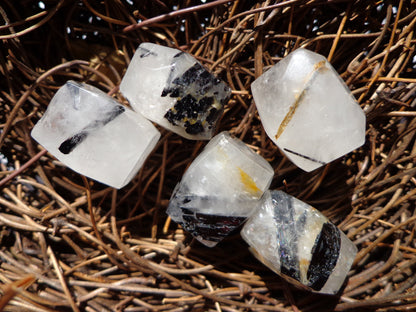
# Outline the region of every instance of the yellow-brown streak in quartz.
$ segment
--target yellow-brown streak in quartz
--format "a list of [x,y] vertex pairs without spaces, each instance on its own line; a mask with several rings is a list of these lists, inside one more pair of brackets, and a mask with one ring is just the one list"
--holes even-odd
[[252,194],[253,195],[257,195],[257,196],[261,195],[261,190],[259,189],[254,181],[250,175],[249,175],[243,170],[239,167],[237,167],[239,171],[240,175],[241,182],[242,182],[248,192]]
[[305,88],[301,93],[295,100],[294,104],[290,107],[288,112],[281,123],[275,136],[276,140],[280,137],[283,132],[292,118],[295,112],[298,107],[300,102],[303,98],[305,93]]
[[310,261],[304,258],[302,258],[299,260],[300,276],[301,282],[305,284],[307,283],[307,272],[309,267]]
[[[279,138],[291,120],[299,105],[299,104],[303,99],[308,88],[308,86],[305,86],[305,87],[300,94],[296,97],[295,101],[291,107],[290,107],[288,112],[281,123],[275,136],[276,140]],[[314,70],[308,75],[310,78],[306,80],[310,80],[309,81],[313,78],[311,76],[317,71],[321,70],[321,69],[325,68],[325,60],[323,60],[314,65]],[[307,85],[311,84],[308,81]]]

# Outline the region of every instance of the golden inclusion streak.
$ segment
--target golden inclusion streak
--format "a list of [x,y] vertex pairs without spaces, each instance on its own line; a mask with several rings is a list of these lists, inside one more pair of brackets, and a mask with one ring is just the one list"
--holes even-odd
[[294,114],[299,106],[300,103],[303,99],[305,95],[311,84],[311,82],[315,73],[325,67],[325,60],[322,60],[314,65],[314,69],[313,70],[308,76],[310,76],[308,80],[308,82],[302,91],[296,98],[294,103],[290,107],[288,112],[282,121],[275,136],[275,137],[277,141],[293,117]]
[[255,195],[261,194],[261,191],[257,186],[252,177],[239,167],[238,168],[240,175],[241,180],[246,189],[252,194]]
[[291,120],[300,103],[304,96],[306,92],[306,88],[304,89],[303,89],[300,95],[296,97],[295,101],[291,107],[290,107],[288,112],[281,123],[275,136],[276,140],[278,139],[286,128],[288,124]]

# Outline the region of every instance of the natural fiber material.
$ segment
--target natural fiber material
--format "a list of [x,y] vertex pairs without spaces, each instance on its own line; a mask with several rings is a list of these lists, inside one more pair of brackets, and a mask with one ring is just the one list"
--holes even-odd
[[[416,309],[415,172],[414,162],[416,153],[416,70],[415,45],[416,2],[411,0],[393,1],[240,1],[132,1],[126,0],[90,1],[6,1],[0,3],[0,72],[0,243],[0,289],[2,293],[0,308],[9,311],[342,311],[348,310],[395,311]],[[63,166],[30,138],[30,131],[43,113],[56,90],[69,79],[89,83],[111,94],[127,106],[117,88],[137,45],[147,41],[188,51],[231,86],[234,95],[226,106],[218,131],[228,130],[268,160],[276,171],[271,188],[282,190],[316,207],[343,230],[358,248],[359,252],[342,293],[336,297],[324,297],[295,289],[253,258],[238,232],[212,249],[202,246],[167,218],[165,210],[174,187],[206,142],[189,141],[162,129],[162,138],[142,169],[130,184],[118,191],[84,178]],[[351,89],[368,116],[366,142],[363,147],[320,169],[307,174],[286,160],[265,134],[250,92],[250,84],[263,72],[299,46],[325,55]]]

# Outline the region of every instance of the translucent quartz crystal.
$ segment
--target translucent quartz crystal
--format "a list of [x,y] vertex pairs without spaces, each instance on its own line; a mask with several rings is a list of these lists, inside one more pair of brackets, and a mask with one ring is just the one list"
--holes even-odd
[[121,92],[129,101],[133,108],[147,118],[174,132],[188,139],[207,139],[211,138],[217,122],[222,113],[224,105],[232,92],[229,87],[211,74],[192,56],[179,50],[150,43],[142,43],[138,48],[122,80],[120,87]]
[[244,221],[256,208],[263,193],[270,185],[274,172],[268,162],[260,156],[256,154],[241,141],[231,138],[228,133],[222,132],[213,138],[201,153],[192,163],[185,173],[181,181],[176,187],[170,201],[167,212],[174,221],[178,223],[200,241],[210,247],[214,246]]
[[279,62],[253,82],[251,87],[253,95],[261,120],[266,132],[273,142],[284,152],[287,157],[299,167],[306,171],[311,171],[346,154],[362,145],[365,140],[365,115],[351,94],[348,88],[333,68],[322,55],[303,49],[297,49]]
[[243,239],[249,244],[250,249],[257,258],[272,270],[289,281],[300,287],[327,294],[336,294],[342,285],[349,271],[358,249],[342,232],[317,210],[305,203],[281,191],[267,191],[262,198],[260,209],[248,219],[241,232]]
[[156,144],[160,136],[158,131],[147,119],[117,103],[114,99],[98,89],[89,85],[70,81],[60,88],[51,101],[45,113],[32,130],[31,136],[63,163],[75,171],[103,183],[120,189],[132,179]]

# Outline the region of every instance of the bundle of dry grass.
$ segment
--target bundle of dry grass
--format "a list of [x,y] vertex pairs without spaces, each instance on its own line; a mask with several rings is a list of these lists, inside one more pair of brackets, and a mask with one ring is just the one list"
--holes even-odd
[[[412,0],[390,1],[324,1],[320,0],[254,1],[151,1],[115,0],[101,1],[3,0],[0,5],[0,72],[0,186],[0,272],[1,308],[7,311],[330,311],[362,310],[395,311],[416,309],[415,171],[416,135],[416,71],[415,44],[416,2]],[[191,142],[163,130],[160,142],[139,173],[129,185],[118,191],[84,178],[63,166],[30,138],[30,130],[43,113],[56,90],[68,79],[90,83],[108,92],[127,105],[117,88],[136,46],[145,41],[180,48],[191,53],[232,87],[233,93],[218,130],[228,130],[270,161],[276,172],[272,188],[281,189],[315,206],[340,227],[360,249],[345,288],[338,297],[322,297],[293,288],[253,258],[238,233],[211,249],[201,246],[168,219],[164,212],[174,186],[206,142]],[[249,90],[253,80],[291,51],[303,47],[325,55],[345,80],[367,115],[366,145],[342,158],[310,173],[303,172],[285,159],[265,135]]]

